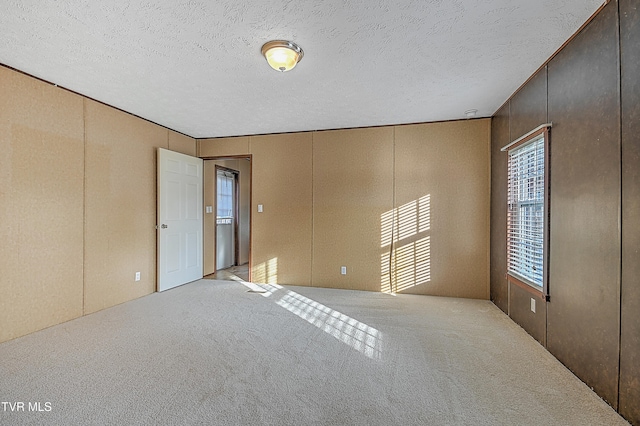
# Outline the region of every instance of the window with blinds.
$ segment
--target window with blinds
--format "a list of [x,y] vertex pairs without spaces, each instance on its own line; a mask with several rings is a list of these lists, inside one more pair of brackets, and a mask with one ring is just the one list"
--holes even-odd
[[543,276],[545,221],[545,132],[536,137],[508,151],[508,202],[507,225],[507,270],[509,274],[527,283],[542,289],[544,282]]
[[231,224],[233,219],[233,194],[234,174],[222,171],[218,171],[217,176],[217,216],[216,224]]

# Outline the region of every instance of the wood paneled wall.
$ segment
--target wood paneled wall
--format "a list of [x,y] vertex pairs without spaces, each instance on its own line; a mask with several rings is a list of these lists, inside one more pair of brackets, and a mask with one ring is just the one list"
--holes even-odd
[[[483,119],[453,122],[232,138],[216,139],[198,140],[200,157],[233,155],[251,154],[253,163],[252,247],[252,277],[253,281],[351,289],[479,298],[489,298],[489,206],[490,182],[489,161],[490,120]],[[394,239],[393,258],[389,259],[392,230]],[[264,213],[257,213],[257,204],[264,205]],[[347,275],[341,275],[341,266],[347,266]]]
[[[381,236],[384,231],[383,218],[385,213],[393,211],[393,127],[318,132],[314,134],[313,155],[313,266],[312,282],[314,286],[379,291],[383,277],[381,258],[383,251],[381,247]],[[341,275],[341,266],[347,266],[347,275]]]
[[506,237],[507,201],[507,157],[501,152],[501,148],[509,143],[511,139],[509,125],[510,118],[509,109],[509,102],[492,116],[491,129],[491,222],[490,227],[491,233],[490,242],[491,246],[490,255],[490,297],[494,304],[506,313],[509,314],[509,294],[506,276]]
[[[252,279],[257,282],[304,285],[311,285],[312,187],[312,133],[307,133],[260,136],[251,137],[252,169],[253,173],[252,190]],[[257,212],[258,203],[264,206],[262,214]]]
[[196,147],[195,139],[171,130],[169,132],[168,149],[175,152],[179,152],[188,155],[193,156],[197,155],[196,151]]
[[[622,0],[609,2],[595,18],[514,95],[492,118],[492,154],[491,299],[597,393],[634,424],[640,424],[640,301],[639,256],[640,166],[640,85],[637,77],[640,73],[640,17],[637,1]],[[532,313],[528,302],[531,298],[515,286],[509,287],[504,277],[506,270],[504,226],[506,218],[506,156],[499,148],[548,120],[552,122],[550,156],[550,238],[549,281],[550,301]]]
[[[487,165],[489,157],[490,124],[485,119],[472,121],[414,125],[397,127],[395,131],[395,205],[399,219],[396,249],[396,284],[407,292],[418,294],[489,299],[489,286],[485,285],[489,281],[490,171]],[[415,207],[417,223],[413,225],[413,213],[406,213]],[[410,260],[408,270],[401,267],[405,258]]]
[[620,35],[621,93],[622,197],[622,231],[621,323],[619,412],[636,425],[640,425],[640,78],[640,3],[636,0],[620,0]]
[[197,155],[202,158],[219,157],[242,155],[246,155],[250,153],[249,144],[249,137],[229,137],[227,138],[201,139],[197,141]]
[[551,219],[549,279],[552,300],[548,305],[547,348],[613,406],[617,407],[619,346],[620,288],[620,112],[617,6],[615,2],[610,4],[587,27],[548,64],[548,119],[554,123],[551,139],[551,170],[550,211]]
[[[0,67],[0,211],[0,343],[155,291],[156,257],[155,223],[156,219],[156,147],[163,147],[194,155],[197,142],[193,139],[15,71]],[[134,282],[136,271],[141,271],[141,281]]]
[[[85,186],[85,314],[91,313],[154,292],[156,288],[156,153],[158,147],[167,148],[168,136],[166,129],[93,101],[86,101],[85,112],[86,155]],[[141,272],[141,281],[134,282],[135,272]]]
[[83,315],[83,189],[84,145],[83,98],[10,70],[0,67],[0,164],[0,342],[8,340]]

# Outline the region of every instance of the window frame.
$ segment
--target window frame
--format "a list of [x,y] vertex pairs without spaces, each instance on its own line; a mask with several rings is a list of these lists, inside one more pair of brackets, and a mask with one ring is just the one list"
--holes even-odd
[[[505,227],[506,234],[505,245],[505,251],[506,257],[505,262],[506,276],[509,281],[513,283],[544,300],[549,301],[549,246],[550,224],[550,168],[551,164],[550,147],[550,133],[551,123],[542,125],[502,148],[507,154],[507,199]],[[529,281],[524,277],[509,272],[509,195],[510,175],[509,166],[510,160],[508,156],[512,150],[519,148],[539,138],[543,138],[543,146],[544,152],[543,157],[544,165],[543,180],[543,227],[542,232],[543,238],[542,267],[542,287]]]
[[[216,223],[220,224],[219,220],[231,220],[236,216],[233,208],[233,203],[235,187],[235,174],[222,168],[216,168]],[[221,197],[228,198],[229,202],[225,206],[221,206],[219,201]],[[221,207],[230,207],[224,211],[230,213],[225,215],[221,215],[220,212]],[[220,184],[221,177],[225,183],[224,187],[225,191],[222,191]],[[227,193],[226,189],[229,189]]]

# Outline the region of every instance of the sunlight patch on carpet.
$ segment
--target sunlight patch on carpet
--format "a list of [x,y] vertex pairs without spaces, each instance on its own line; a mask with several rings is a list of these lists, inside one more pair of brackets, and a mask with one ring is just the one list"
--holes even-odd
[[340,312],[330,308],[322,304],[276,284],[264,285],[242,282],[245,286],[250,287],[249,291],[258,293],[265,297],[269,297],[282,290],[287,290],[275,303],[304,320],[371,359],[381,360],[381,345],[382,335],[380,331]]

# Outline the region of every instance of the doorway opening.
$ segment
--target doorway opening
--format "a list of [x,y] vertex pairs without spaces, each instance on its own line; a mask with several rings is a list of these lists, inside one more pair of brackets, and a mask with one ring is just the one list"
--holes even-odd
[[236,266],[238,266],[239,250],[238,236],[239,224],[239,205],[238,201],[239,171],[216,165],[216,261],[215,268],[216,272]]
[[205,209],[204,232],[204,274],[207,279],[250,281],[250,250],[251,232],[250,228],[251,218],[251,156],[241,156],[239,157],[224,157],[204,159],[204,199]]

